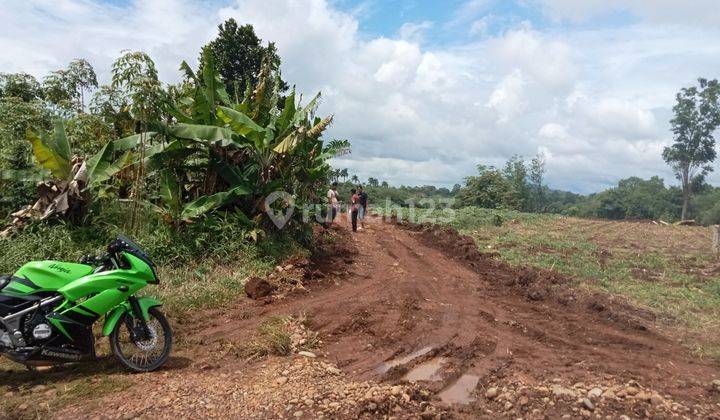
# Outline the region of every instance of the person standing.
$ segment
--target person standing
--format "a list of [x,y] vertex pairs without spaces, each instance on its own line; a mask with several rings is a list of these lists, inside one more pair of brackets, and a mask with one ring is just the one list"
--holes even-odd
[[358,216],[360,223],[360,229],[365,228],[364,222],[365,216],[367,212],[368,200],[368,196],[363,187],[360,185],[358,186],[359,206],[359,211]]
[[330,189],[328,190],[327,194],[329,210],[330,214],[329,215],[330,219],[328,225],[332,224],[339,210],[339,205],[337,188],[338,184],[337,182],[333,182]]
[[351,216],[352,228],[353,232],[357,232],[357,226],[358,216],[360,205],[359,203],[360,199],[356,192],[356,189],[352,188],[351,191],[352,196],[351,197],[350,207],[351,211]]

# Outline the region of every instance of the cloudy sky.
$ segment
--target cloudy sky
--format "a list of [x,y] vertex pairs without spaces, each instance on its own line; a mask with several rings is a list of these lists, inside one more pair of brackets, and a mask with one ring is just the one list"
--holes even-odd
[[[156,60],[162,80],[172,83],[180,78],[180,61],[196,62],[199,48],[215,35],[217,24],[232,16],[242,23],[252,23],[261,38],[276,42],[282,58],[283,77],[308,95],[323,91],[322,114],[336,114],[330,136],[352,140],[353,153],[335,163],[364,179],[371,176],[397,184],[453,185],[474,172],[478,162],[499,166],[511,155],[543,155],[547,162],[547,180],[551,186],[583,193],[601,190],[630,175],[646,177],[658,174],[675,183],[659,154],[671,140],[668,123],[676,91],[701,76],[715,79],[720,74],[720,13],[714,0],[205,0],[0,0],[0,72],[28,72],[40,77],[80,56],[92,62],[102,82],[108,80],[111,62],[125,49],[143,49]],[[710,179],[720,183],[720,173]]]

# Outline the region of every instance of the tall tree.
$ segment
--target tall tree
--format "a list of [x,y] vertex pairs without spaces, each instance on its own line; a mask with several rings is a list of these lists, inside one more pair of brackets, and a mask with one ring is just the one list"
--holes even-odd
[[[127,51],[113,63],[111,89],[118,91],[125,99],[129,105],[130,115],[136,120],[136,130],[139,134],[139,150],[140,160],[144,161],[146,143],[149,139],[146,133],[150,125],[157,122],[161,119],[161,104],[164,98],[164,92],[153,60],[146,53],[139,51],[135,52]],[[133,230],[139,227],[141,203],[144,199],[145,173],[145,165],[141,164],[135,167],[134,181],[131,193],[132,204],[130,225]]]
[[528,174],[528,170],[522,156],[518,155],[514,155],[507,161],[503,172],[505,177],[508,181],[511,187],[511,192],[508,198],[511,200],[507,203],[511,207],[520,210],[527,210],[529,206],[530,196],[530,189],[527,180]]
[[676,98],[677,104],[673,107],[674,117],[671,121],[671,129],[675,136],[674,143],[664,149],[662,157],[673,169],[682,186],[683,200],[681,219],[686,220],[692,192],[692,185],[696,177],[704,177],[707,173],[712,171],[710,164],[716,157],[714,132],[720,124],[720,111],[719,107],[720,85],[717,80],[708,80],[701,78],[696,86],[681,89]]
[[[466,177],[466,185],[458,191],[457,196],[460,205],[467,206],[477,206],[485,208],[511,208],[516,209],[518,204],[514,198],[514,187],[506,173],[508,169],[501,171],[491,166],[486,166],[481,164],[477,166],[478,175]],[[507,166],[512,166],[509,161]]]
[[[226,86],[227,92],[236,99],[241,98],[248,86],[256,86],[260,75],[263,59],[267,59],[271,65],[271,70],[276,71],[280,68],[281,61],[274,44],[269,42],[266,47],[262,45],[262,40],[255,34],[253,26],[249,24],[239,26],[235,19],[230,18],[218,26],[218,36],[208,44],[203,47],[203,51],[207,49],[212,55],[216,66]],[[200,74],[205,65],[205,57],[201,52],[198,74]],[[286,91],[288,87],[286,83],[280,80],[281,92]]]
[[161,112],[161,105],[164,95],[154,61],[144,52],[125,51],[115,62],[112,67],[112,80],[110,89],[127,103],[131,115],[138,123],[137,132],[147,131],[148,125],[159,120]]
[[10,74],[0,73],[0,98],[7,98],[14,97],[19,98],[24,102],[29,102],[33,100],[42,99],[43,93],[40,85],[36,79],[31,75],[24,73],[20,73]]
[[87,60],[83,59],[74,59],[68,66],[66,73],[69,79],[69,83],[75,97],[77,108],[79,112],[84,112],[85,108],[85,100],[86,94],[90,94],[91,90],[97,88],[98,84],[96,74],[93,68]]
[[532,190],[533,200],[533,210],[539,212],[545,211],[545,198],[543,184],[543,178],[546,171],[545,166],[545,161],[542,156],[538,155],[530,161],[529,172],[530,185]]
[[43,88],[46,98],[50,104],[55,105],[58,109],[69,113],[76,112],[84,112],[85,108],[85,97],[93,89],[98,87],[96,75],[93,68],[88,61],[81,59],[76,59],[69,63],[68,68],[54,71],[47,75],[43,81]]
[[114,88],[110,85],[102,85],[95,93],[90,102],[89,109],[92,114],[102,117],[105,122],[113,126],[117,137],[124,137],[135,133],[135,121],[129,110],[128,98],[125,97],[124,92]]

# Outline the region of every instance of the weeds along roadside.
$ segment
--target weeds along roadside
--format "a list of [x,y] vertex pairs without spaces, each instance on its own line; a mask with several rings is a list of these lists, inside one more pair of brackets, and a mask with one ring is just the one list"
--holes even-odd
[[[162,299],[168,314],[174,317],[180,317],[193,310],[218,307],[242,294],[244,281],[250,276],[263,276],[277,265],[277,261],[295,253],[303,252],[303,247],[291,236],[269,234],[255,241],[249,237],[247,228],[233,222],[230,215],[220,215],[208,217],[178,229],[164,223],[152,214],[148,214],[141,229],[133,237],[147,252],[157,265],[161,283],[156,287],[148,288],[147,293]],[[41,260],[78,261],[83,255],[100,253],[104,250],[111,239],[127,231],[120,216],[116,218],[104,211],[104,216],[85,226],[77,226],[59,221],[29,223],[21,233],[0,240],[0,273],[12,273],[28,261]]]

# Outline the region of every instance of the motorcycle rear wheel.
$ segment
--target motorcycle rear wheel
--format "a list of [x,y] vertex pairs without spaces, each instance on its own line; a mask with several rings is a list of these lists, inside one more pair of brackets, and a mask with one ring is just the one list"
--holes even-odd
[[147,372],[155,370],[162,366],[169,357],[172,346],[172,331],[169,323],[165,316],[156,308],[150,308],[148,312],[149,317],[147,324],[151,334],[151,338],[144,340],[139,340],[133,330],[137,329],[137,320],[128,313],[124,313],[109,336],[112,353],[125,367],[136,372]]

